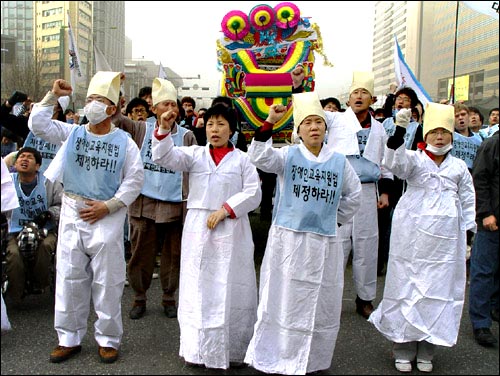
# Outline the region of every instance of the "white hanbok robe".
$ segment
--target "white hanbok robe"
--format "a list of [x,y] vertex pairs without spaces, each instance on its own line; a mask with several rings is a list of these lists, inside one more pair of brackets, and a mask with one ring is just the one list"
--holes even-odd
[[[315,233],[299,232],[276,226],[274,217],[270,230],[260,273],[258,320],[244,361],[258,370],[268,373],[288,374],[292,375],[326,369],[330,367],[339,328],[344,280],[343,255],[341,244],[336,236],[323,236]],[[253,163],[265,172],[277,173],[280,187],[284,185],[284,170],[290,145],[280,148],[273,148],[271,138],[266,142],[252,141],[248,153]],[[359,208],[361,187],[358,175],[347,161],[344,168],[344,176],[337,216],[337,222],[343,224],[348,222]],[[331,147],[323,147],[318,157],[309,152],[303,144],[299,144],[300,151],[307,159],[318,162],[328,161],[334,151]]]
[[402,145],[396,150],[386,148],[384,165],[400,178],[407,181],[408,187],[395,208],[390,243],[390,250],[383,298],[376,310],[370,315],[369,320],[387,339],[398,343],[424,341],[437,345],[450,347],[456,343],[463,309],[466,279],[466,230],[475,230],[475,193],[472,179],[465,162],[448,154],[439,167],[424,151],[409,151]]
[[[216,165],[210,154],[210,143],[205,146],[174,147],[171,136],[159,140],[153,136],[153,159],[158,165],[178,171],[189,172],[189,193],[187,201],[187,213],[182,236],[178,315],[180,330],[180,356],[190,363],[203,364],[209,368],[229,368],[231,362],[242,362],[256,321],[257,298],[256,275],[254,261],[254,246],[248,213],[259,206],[261,198],[260,180],[256,169],[245,153],[236,148],[230,152]],[[227,218],[210,231],[207,226],[207,219],[215,211],[220,209],[225,202],[231,207],[237,218]]]
[[[377,270],[379,235],[377,206],[378,194],[376,183],[363,183],[362,188],[360,209],[350,222],[340,228],[338,237],[342,239],[344,254],[344,269],[347,265],[349,257],[352,250],[352,267],[356,293],[361,300],[371,301],[376,298],[377,284]],[[381,165],[384,155],[384,150],[388,137],[381,123],[371,117],[371,123],[370,132],[363,153],[363,157],[380,167],[381,174],[380,178],[393,179],[393,174]],[[356,151],[350,155],[360,155],[358,140],[356,136]],[[340,135],[338,131],[332,134],[334,139]],[[353,112],[350,107],[345,113]]]

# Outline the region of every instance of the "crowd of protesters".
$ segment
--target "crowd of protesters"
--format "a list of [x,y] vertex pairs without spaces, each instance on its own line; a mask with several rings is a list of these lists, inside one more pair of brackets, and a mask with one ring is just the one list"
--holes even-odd
[[[135,291],[127,319],[140,320],[146,313],[147,294],[159,259],[162,308],[167,319],[177,318],[180,328],[180,356],[187,365],[219,369],[248,366],[272,374],[305,374],[330,368],[340,325],[345,268],[351,261],[356,294],[355,310],[391,342],[396,370],[411,373],[413,364],[422,372],[432,372],[435,347],[456,345],[468,278],[470,283],[469,314],[477,344],[492,347],[498,342],[491,332],[492,321],[498,321],[499,297],[498,271],[499,165],[498,136],[499,108],[489,110],[487,125],[478,109],[461,104],[429,103],[424,107],[412,88],[393,85],[383,108],[375,109],[373,72],[354,72],[345,110],[335,97],[320,99],[316,92],[303,92],[304,69],[300,64],[292,72],[293,133],[288,146],[273,146],[273,125],[284,117],[286,106],[274,104],[248,146],[243,135],[242,118],[228,97],[217,97],[209,108],[197,108],[193,97],[179,98],[172,82],[158,77],[126,104],[120,88],[125,77],[119,72],[97,72],[89,83],[83,114],[70,107],[71,84],[58,78],[43,99],[17,91],[1,105],[2,145],[2,256],[6,261],[5,305],[2,293],[2,331],[11,330],[7,313],[9,303],[49,288],[51,276],[41,270],[53,263],[55,296],[54,327],[59,339],[49,358],[54,363],[64,362],[82,351],[81,342],[86,335],[91,301],[97,315],[94,334],[102,363],[116,362],[123,336],[121,301],[126,283]],[[257,281],[250,213],[260,207],[270,225],[259,281]],[[377,275],[387,275],[379,307],[375,307]],[[33,222],[38,225],[33,236],[26,228]],[[35,257],[27,263],[29,251]]]

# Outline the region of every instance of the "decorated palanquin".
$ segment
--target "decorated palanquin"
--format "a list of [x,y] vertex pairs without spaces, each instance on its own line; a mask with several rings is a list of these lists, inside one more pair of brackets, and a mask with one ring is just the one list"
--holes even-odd
[[222,72],[220,94],[233,98],[235,106],[244,118],[243,124],[248,124],[243,130],[248,142],[254,130],[262,125],[269,112],[269,107],[273,104],[282,104],[287,106],[287,113],[273,128],[275,142],[289,140],[292,129],[292,116],[293,112],[291,104],[292,84],[291,72],[298,65],[303,65],[305,74],[303,85],[304,91],[313,91],[315,86],[314,75],[314,50],[325,58],[325,64],[331,65],[323,54],[319,27],[315,24],[311,24],[307,17],[302,18],[298,7],[290,2],[283,2],[273,7],[263,4],[253,7],[248,15],[241,11],[235,10],[228,12],[224,17],[221,24],[223,34],[217,42],[218,65]]

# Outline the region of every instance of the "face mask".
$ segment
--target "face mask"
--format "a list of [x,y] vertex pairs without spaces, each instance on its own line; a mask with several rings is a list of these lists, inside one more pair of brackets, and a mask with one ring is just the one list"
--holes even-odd
[[452,149],[452,143],[449,143],[449,144],[442,147],[435,147],[429,144],[427,144],[426,149],[427,150],[433,154],[436,155],[440,156],[445,154]]
[[107,105],[101,102],[97,101],[92,101],[84,107],[84,113],[90,124],[93,125],[100,123],[110,116],[106,113]]
[[68,119],[67,118],[66,123],[71,124],[75,123],[74,122],[74,119]]

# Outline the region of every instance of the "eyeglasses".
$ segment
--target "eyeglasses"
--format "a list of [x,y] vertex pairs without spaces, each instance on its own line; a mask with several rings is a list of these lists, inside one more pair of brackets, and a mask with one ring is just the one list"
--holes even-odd
[[396,101],[399,100],[403,101],[405,103],[411,103],[411,99],[408,97],[402,96],[398,96],[397,98],[396,96]]
[[148,112],[144,109],[142,108],[140,109],[134,109],[133,108],[132,113],[136,114],[140,114]]
[[433,135],[440,135],[442,136],[447,135],[451,135],[451,132],[447,131],[449,130],[439,129],[433,129],[428,132],[428,134]]

